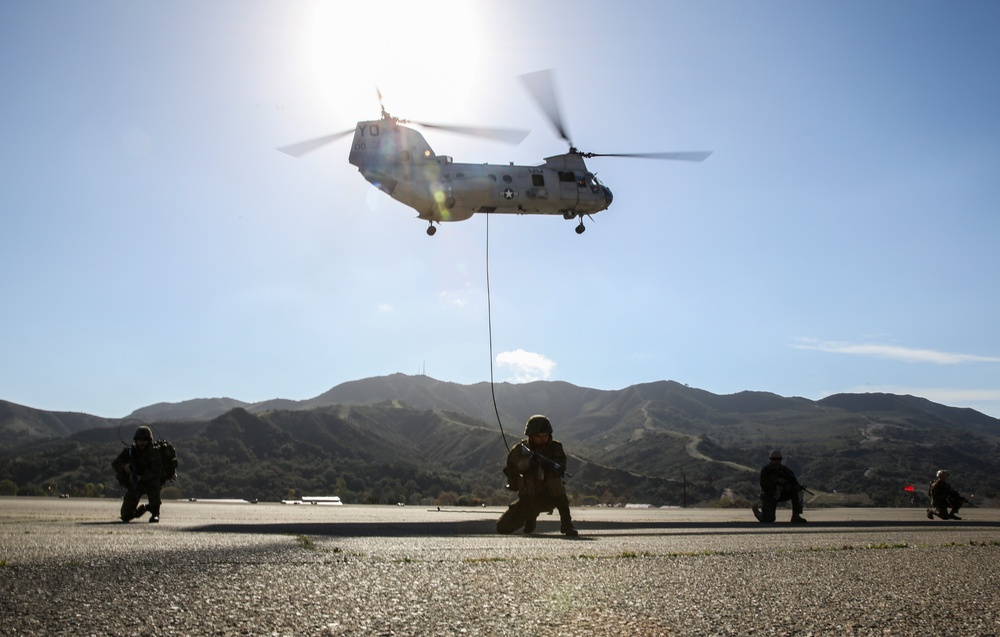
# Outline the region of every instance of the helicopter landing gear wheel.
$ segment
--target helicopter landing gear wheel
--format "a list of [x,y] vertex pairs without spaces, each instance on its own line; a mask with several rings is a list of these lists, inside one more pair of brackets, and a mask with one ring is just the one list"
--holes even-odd
[[584,233],[586,229],[584,225],[581,220],[579,225],[575,227],[575,232],[578,234],[582,234]]
[[426,232],[428,236],[434,236],[437,230],[435,226],[434,227],[432,222],[427,229]]

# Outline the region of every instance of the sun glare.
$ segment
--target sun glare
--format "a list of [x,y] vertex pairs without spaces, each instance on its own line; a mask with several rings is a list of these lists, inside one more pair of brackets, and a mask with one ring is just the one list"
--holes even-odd
[[475,82],[481,51],[476,34],[479,29],[474,3],[453,1],[418,2],[397,0],[384,0],[376,3],[358,2],[324,2],[317,6],[313,42],[315,77],[337,113],[357,119],[377,117],[379,113],[376,90],[381,91],[386,109],[398,117],[431,121],[463,121],[463,105]]

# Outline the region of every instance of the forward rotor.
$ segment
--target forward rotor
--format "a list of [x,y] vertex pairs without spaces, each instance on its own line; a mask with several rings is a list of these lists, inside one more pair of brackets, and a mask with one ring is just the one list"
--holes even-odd
[[[514,145],[518,144],[528,135],[529,131],[514,129],[464,126],[429,123],[398,118],[388,113],[384,106],[381,92],[376,89],[381,112],[381,119],[396,124],[413,124],[425,128],[488,139]],[[294,157],[300,157],[348,135],[354,133],[355,129],[350,129],[277,148],[278,150]]]

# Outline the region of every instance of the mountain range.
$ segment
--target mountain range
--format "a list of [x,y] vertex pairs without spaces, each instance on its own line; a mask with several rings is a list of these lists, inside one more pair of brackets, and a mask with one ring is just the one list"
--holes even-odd
[[[838,394],[818,401],[750,391],[721,396],[668,380],[599,391],[562,382],[455,384],[420,375],[395,374],[343,383],[316,397],[300,401],[277,399],[252,404],[224,397],[145,406],[121,421],[74,413],[44,412],[0,400],[0,477],[27,493],[53,481],[60,488],[108,483],[103,489],[114,494],[113,480],[106,480],[108,457],[140,420],[152,424],[158,435],[175,441],[182,461],[178,488],[185,496],[277,499],[295,491],[336,492],[348,501],[428,501],[444,493],[491,503],[505,499],[499,472],[507,446],[520,439],[524,421],[534,413],[547,414],[570,455],[568,489],[579,502],[629,500],[665,504],[744,505],[756,498],[757,473],[771,448],[781,448],[789,465],[814,494],[812,504],[910,504],[909,484],[921,496],[937,468],[949,468],[957,488],[988,504],[1000,493],[1000,421],[973,410],[948,407],[921,398],[889,394]],[[221,473],[212,458],[223,460],[227,471]]]

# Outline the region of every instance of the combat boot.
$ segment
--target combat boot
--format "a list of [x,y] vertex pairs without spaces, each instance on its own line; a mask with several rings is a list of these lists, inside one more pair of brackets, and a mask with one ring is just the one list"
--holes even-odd
[[523,529],[523,534],[530,534],[534,532],[536,528],[537,524],[537,518],[529,518],[525,523]]
[[758,522],[763,522],[760,510],[758,504],[754,504],[751,509],[754,515]]
[[121,522],[127,523],[134,519],[141,517],[145,513],[146,509],[145,505],[139,505],[134,511],[130,513],[126,513],[121,516]]
[[793,516],[790,521],[792,523],[807,523],[806,519],[800,515],[793,515]]
[[575,537],[579,535],[578,531],[574,527],[571,521],[568,520],[561,523],[560,532],[565,535],[569,537]]

